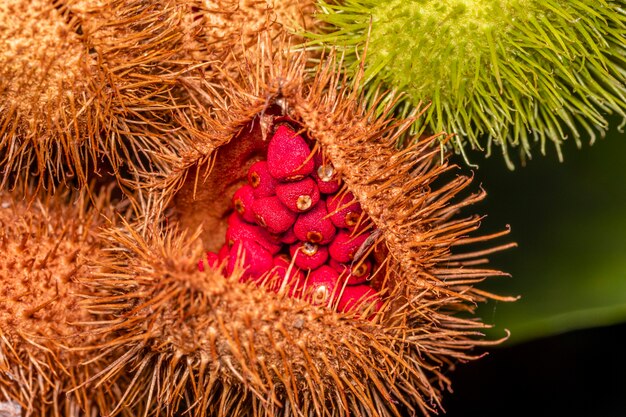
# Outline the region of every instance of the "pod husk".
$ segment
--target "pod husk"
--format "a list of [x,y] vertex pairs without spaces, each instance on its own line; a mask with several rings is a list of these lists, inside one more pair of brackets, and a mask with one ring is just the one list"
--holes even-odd
[[[86,148],[95,148],[96,135],[90,126],[95,113],[90,105],[89,85],[94,74],[91,59],[76,30],[76,21],[70,18],[48,1],[38,0],[31,1],[9,0],[0,4],[0,163],[3,170],[2,187],[12,186],[19,179],[41,174],[42,182],[46,183],[44,174],[51,174],[62,179],[85,176]],[[91,141],[91,146],[84,144]]]
[[[480,357],[473,348],[500,342],[485,340],[482,331],[486,326],[471,315],[477,303],[490,298],[511,301],[476,288],[486,277],[506,275],[485,266],[484,255],[513,245],[504,245],[476,252],[456,253],[460,245],[485,242],[507,233],[472,238],[481,218],[460,216],[461,209],[482,199],[485,192],[467,193],[471,177],[448,175],[453,168],[440,159],[435,137],[425,138],[407,149],[396,149],[396,139],[414,120],[391,121],[376,117],[361,105],[361,97],[342,83],[332,57],[318,68],[307,68],[307,55],[289,53],[266,40],[255,57],[240,62],[241,74],[218,86],[193,78],[185,80],[190,94],[214,109],[211,118],[196,117],[179,120],[189,132],[195,132],[195,143],[181,153],[161,175],[144,177],[149,196],[144,211],[146,218],[109,234],[112,249],[101,263],[101,271],[88,279],[96,294],[89,300],[105,316],[97,322],[103,335],[114,331],[117,337],[107,345],[107,356],[120,349],[125,353],[92,380],[102,382],[128,372],[133,380],[118,407],[140,404],[153,415],[184,413],[194,416],[396,416],[441,412],[441,396],[451,385],[446,373],[458,363]],[[349,314],[342,314],[238,282],[238,270],[228,279],[216,271],[198,272],[197,263],[204,251],[222,244],[231,194],[243,180],[248,166],[268,144],[268,129],[277,113],[298,122],[309,138],[314,138],[380,231],[377,243],[386,272],[383,287],[384,307],[371,321]],[[218,108],[211,94],[222,99]]]
[[172,0],[157,2],[134,0],[59,0],[54,2],[18,0],[10,0],[0,5],[0,161],[6,174],[0,185],[6,188],[31,177],[49,189],[69,181],[75,186],[85,186],[95,177],[111,174],[132,190],[137,171],[160,171],[163,154],[176,151],[179,142],[183,142],[190,136],[174,122],[174,113],[187,111],[195,105],[180,84],[180,78],[192,74],[196,77],[217,81],[220,75],[211,69],[214,62],[234,62],[232,57],[244,50],[245,45],[255,44],[259,33],[269,33],[273,37],[296,30],[311,20],[312,1],[297,0],[272,3],[261,1],[226,1]]
[[107,224],[113,213],[110,189],[102,189],[100,197],[93,199],[85,193],[75,194],[64,192],[53,195],[32,191],[28,193],[0,191],[0,290],[0,402],[20,407],[25,416],[81,416],[107,413],[110,405],[120,397],[120,388],[113,382],[88,390],[83,385],[91,376],[108,365],[106,358],[93,354],[93,347],[106,339],[91,332],[88,323],[93,322],[93,317],[83,304],[84,291],[79,279],[93,259],[101,257],[104,249],[97,235],[99,228]]

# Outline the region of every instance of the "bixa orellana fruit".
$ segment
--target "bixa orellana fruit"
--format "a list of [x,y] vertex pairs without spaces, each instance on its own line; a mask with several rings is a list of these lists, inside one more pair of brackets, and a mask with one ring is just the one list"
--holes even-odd
[[99,264],[107,266],[86,280],[95,291],[89,298],[90,310],[100,312],[94,331],[115,335],[101,353],[116,360],[87,383],[97,386],[124,374],[130,379],[118,409],[138,404],[152,415],[229,416],[394,416],[436,413],[442,409],[441,394],[450,387],[448,372],[458,362],[480,357],[472,348],[498,342],[485,340],[481,331],[487,326],[469,315],[478,302],[497,297],[474,286],[487,277],[505,274],[485,267],[485,255],[508,245],[464,253],[457,250],[464,245],[481,243],[504,234],[472,236],[479,226],[479,216],[460,217],[459,211],[484,197],[484,192],[468,193],[471,177],[450,174],[453,167],[441,160],[436,137],[425,138],[404,149],[397,149],[396,141],[413,121],[378,118],[361,104],[361,96],[342,85],[332,58],[315,68],[308,68],[305,55],[274,51],[266,45],[262,53],[241,61],[241,75],[219,86],[206,79],[189,80],[190,93],[212,110],[181,121],[189,131],[197,131],[197,142],[172,163],[170,170],[146,186],[154,187],[145,219],[108,233],[110,250]]
[[65,181],[84,186],[109,171],[122,180],[135,180],[139,170],[159,171],[165,161],[190,139],[173,121],[177,112],[185,113],[194,104],[179,79],[191,74],[204,75],[216,81],[234,71],[226,65],[217,72],[212,72],[212,62],[232,62],[247,46],[256,45],[257,37],[265,33],[275,38],[304,26],[312,26],[313,0],[258,1],[254,0],[172,0],[154,1],[132,0],[8,0],[0,2],[0,164],[3,175],[0,179],[0,187],[8,188],[28,177],[52,187]]
[[85,193],[75,194],[64,192],[51,196],[28,187],[29,193],[0,191],[0,415],[45,417],[50,416],[78,417],[92,415],[105,415],[122,396],[121,379],[110,380],[96,389],[81,385],[92,375],[106,368],[109,363],[106,358],[94,354],[94,347],[108,339],[91,333],[89,323],[94,321],[90,311],[84,308],[82,294],[86,291],[79,281],[92,262],[101,256],[104,249],[97,235],[98,229],[106,224],[106,217],[110,218],[115,208],[122,209],[122,205],[112,202],[110,189],[101,189],[97,198],[91,198]]

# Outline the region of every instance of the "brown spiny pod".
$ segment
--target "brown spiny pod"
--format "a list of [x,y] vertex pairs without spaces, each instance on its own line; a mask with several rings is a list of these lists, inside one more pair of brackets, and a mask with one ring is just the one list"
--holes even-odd
[[139,0],[66,0],[62,1],[26,0],[0,1],[0,159],[3,175],[0,186],[6,188],[31,176],[52,189],[57,183],[69,181],[82,186],[95,177],[110,172],[120,179],[130,181],[133,188],[137,179],[161,170],[161,165],[190,145],[190,134],[174,122],[176,118],[191,118],[189,109],[199,104],[186,92],[193,79],[220,79],[234,73],[233,68],[214,69],[213,62],[231,62],[243,45],[255,44],[258,34],[269,33],[274,37],[307,25],[314,6],[312,0],[290,0],[270,5],[263,1],[220,0],[213,2],[198,0],[169,0],[154,2]]
[[80,23],[70,15],[65,7],[54,7],[53,2],[42,0],[8,0],[0,3],[0,158],[3,174],[0,187],[10,186],[17,181],[16,176],[25,177],[35,174],[51,174],[63,178],[85,176],[84,168],[89,156],[88,148],[96,148],[96,135],[90,125],[96,117],[93,107],[88,104],[90,100],[90,84],[94,75],[91,58],[78,33]]
[[103,249],[97,236],[98,230],[113,213],[108,191],[103,190],[102,196],[92,200],[84,193],[76,197],[66,192],[54,196],[0,191],[0,404],[7,406],[11,404],[19,410],[17,415],[40,417],[55,416],[76,417],[90,415],[105,415],[121,397],[120,379],[113,379],[97,387],[87,387],[83,384],[108,365],[106,358],[94,355],[94,346],[105,344],[111,335],[94,335],[88,323],[95,321],[83,304],[83,295],[86,291],[78,280],[93,260],[102,256]]
[[305,40],[296,34],[306,28],[310,30],[321,23],[315,19],[316,7],[316,2],[311,0],[213,0],[202,2],[198,1],[196,8],[196,19],[201,20],[204,28],[200,40],[211,52],[215,59],[220,62],[220,68],[222,75],[216,74],[220,78],[227,73],[229,77],[240,76],[239,66],[242,59],[252,58],[260,52],[258,40],[259,35],[274,39],[283,39],[285,34],[290,34],[291,47]]
[[[113,331],[117,336],[102,353],[108,356],[120,354],[97,379],[100,383],[127,373],[132,380],[119,406],[139,405],[153,415],[228,416],[399,416],[440,412],[442,392],[451,386],[446,372],[457,362],[474,359],[473,347],[499,342],[483,340],[481,330],[488,326],[466,315],[487,298],[506,300],[474,287],[487,277],[505,275],[499,271],[473,266],[487,253],[507,247],[459,254],[458,248],[465,244],[485,242],[505,234],[472,237],[479,226],[479,216],[462,216],[458,211],[484,197],[484,193],[469,194],[470,176],[445,176],[455,168],[441,161],[436,137],[424,138],[399,151],[395,141],[414,120],[390,121],[365,110],[358,93],[342,85],[331,57],[318,68],[308,68],[304,54],[291,54],[266,42],[240,63],[242,74],[219,87],[198,79],[191,94],[215,104],[212,93],[224,100],[211,116],[194,115],[212,128],[197,136],[197,142],[152,183],[155,203],[144,210],[157,216],[111,233],[105,270],[87,279],[95,290],[90,299],[91,307],[104,315],[94,324],[103,335]],[[228,272],[222,267],[198,270],[198,260],[223,247],[232,224],[246,223],[231,207],[232,195],[247,183],[249,167],[267,157],[268,147],[282,125],[301,136],[311,150],[311,158],[320,150],[343,184],[337,193],[351,192],[362,211],[361,226],[343,232],[367,236],[344,264],[348,269],[367,263],[369,278],[351,287],[338,271],[326,264],[300,270],[290,258],[287,241],[293,242],[291,229],[267,235],[279,248],[281,271],[276,273],[275,263],[262,275],[249,280],[247,261],[236,259]],[[231,251],[230,256],[242,257],[245,250]],[[321,195],[319,205],[333,195]],[[146,224],[165,224],[158,229]]]

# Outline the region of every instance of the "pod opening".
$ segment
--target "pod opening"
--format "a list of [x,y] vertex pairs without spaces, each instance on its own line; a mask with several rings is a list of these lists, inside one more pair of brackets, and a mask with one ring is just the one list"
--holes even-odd
[[199,271],[218,270],[225,276],[262,287],[270,291],[305,300],[314,305],[322,305],[339,312],[366,312],[370,314],[381,309],[387,273],[385,266],[386,253],[379,231],[328,158],[319,144],[298,121],[282,114],[282,109],[275,104],[240,129],[233,139],[216,149],[205,181],[196,181],[201,175],[198,166],[192,168],[184,185],[174,199],[181,223],[189,228],[201,225],[204,230],[201,237],[206,254],[198,263]]

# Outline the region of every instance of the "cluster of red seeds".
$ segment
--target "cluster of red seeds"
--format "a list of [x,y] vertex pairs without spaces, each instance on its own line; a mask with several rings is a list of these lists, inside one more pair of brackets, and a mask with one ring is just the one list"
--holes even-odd
[[[244,283],[251,280],[274,291],[288,291],[289,296],[303,298],[316,305],[326,305],[342,312],[354,310],[367,303],[380,308],[381,302],[377,291],[370,285],[375,263],[368,250],[371,244],[372,225],[351,193],[345,190],[332,165],[324,160],[319,152],[313,153],[306,140],[287,125],[283,124],[278,126],[268,145],[267,160],[258,161],[250,167],[247,177],[248,182],[236,191],[232,199],[234,211],[228,219],[226,242],[218,253],[207,252],[206,263],[210,268],[226,267],[224,272],[230,276],[238,261],[245,271],[241,279]],[[200,260],[199,269],[204,270],[206,261]]]

